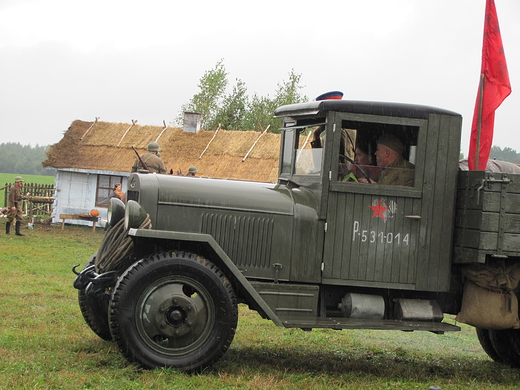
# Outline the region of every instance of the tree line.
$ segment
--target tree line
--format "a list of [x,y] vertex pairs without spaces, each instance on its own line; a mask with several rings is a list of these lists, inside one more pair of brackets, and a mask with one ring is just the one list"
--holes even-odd
[[47,159],[46,154],[50,146],[40,146],[22,145],[19,143],[0,143],[0,173],[18,174],[45,175],[53,176],[55,173],[55,169],[46,169],[42,167],[42,162]]
[[509,147],[506,147],[503,149],[497,146],[493,146],[491,149],[489,158],[499,160],[506,161],[517,164],[520,164],[520,154],[515,150]]

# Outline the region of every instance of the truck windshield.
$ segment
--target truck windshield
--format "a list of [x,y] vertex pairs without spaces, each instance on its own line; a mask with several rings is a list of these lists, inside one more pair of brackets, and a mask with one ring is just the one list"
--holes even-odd
[[284,137],[282,159],[282,174],[313,175],[320,175],[322,171],[323,159],[323,148],[315,148],[312,146],[313,142],[313,138],[316,131],[321,126],[310,126],[284,129]]
[[322,165],[323,149],[302,148],[297,150],[296,156],[295,173],[298,174],[320,174],[322,170]]

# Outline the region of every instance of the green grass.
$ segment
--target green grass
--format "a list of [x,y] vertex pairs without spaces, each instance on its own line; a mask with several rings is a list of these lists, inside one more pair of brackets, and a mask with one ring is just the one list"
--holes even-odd
[[[54,176],[30,175],[24,175],[12,174],[0,173],[0,188],[5,186],[7,182],[8,183],[14,183],[15,176],[22,176],[25,183],[41,184],[50,185],[54,185]],[[8,190],[6,189],[0,191],[0,207],[4,206],[6,191]]]
[[70,268],[79,263],[83,266],[97,248],[103,236],[102,229],[93,233],[89,227],[67,226],[64,231],[58,226],[36,224],[34,230],[24,229],[25,237],[0,235],[0,389],[263,389],[269,390],[288,389],[426,389],[434,385],[447,389],[504,389],[520,388],[520,371],[492,362],[482,350],[472,327],[462,325],[462,332],[440,335],[424,332],[402,332],[357,330],[353,331],[315,330],[311,332],[280,328],[241,305],[237,334],[229,350],[215,366],[201,374],[189,375],[167,369],[143,370],[129,363],[122,357],[114,343],[101,340],[86,325],[78,308],[77,293],[72,286],[74,278]]

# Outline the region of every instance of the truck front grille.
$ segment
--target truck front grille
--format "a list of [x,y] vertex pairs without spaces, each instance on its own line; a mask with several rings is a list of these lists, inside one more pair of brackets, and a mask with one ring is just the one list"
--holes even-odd
[[211,234],[217,242],[225,251],[230,258],[240,267],[270,268],[270,249],[272,246],[272,238],[274,221],[268,218],[248,217],[234,216],[218,214],[204,214],[202,218],[202,233]]

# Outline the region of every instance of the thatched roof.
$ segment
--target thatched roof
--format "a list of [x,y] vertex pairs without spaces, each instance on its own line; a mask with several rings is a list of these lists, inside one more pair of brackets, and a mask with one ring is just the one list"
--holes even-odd
[[[254,131],[235,131],[219,130],[215,136],[215,131],[206,131],[202,130],[198,133],[187,133],[180,128],[133,125],[125,123],[87,122],[76,120],[65,133],[61,141],[53,145],[47,153],[47,160],[42,163],[44,167],[116,171],[129,171],[136,157],[131,147],[134,146],[140,154],[144,153],[149,142],[157,141],[161,148],[161,157],[168,171],[173,170],[175,175],[180,168],[185,175],[189,166],[197,166],[199,176],[272,182],[277,181],[280,140],[280,134],[266,133],[260,137],[261,133]],[[242,160],[258,139],[258,141],[243,163]]]

